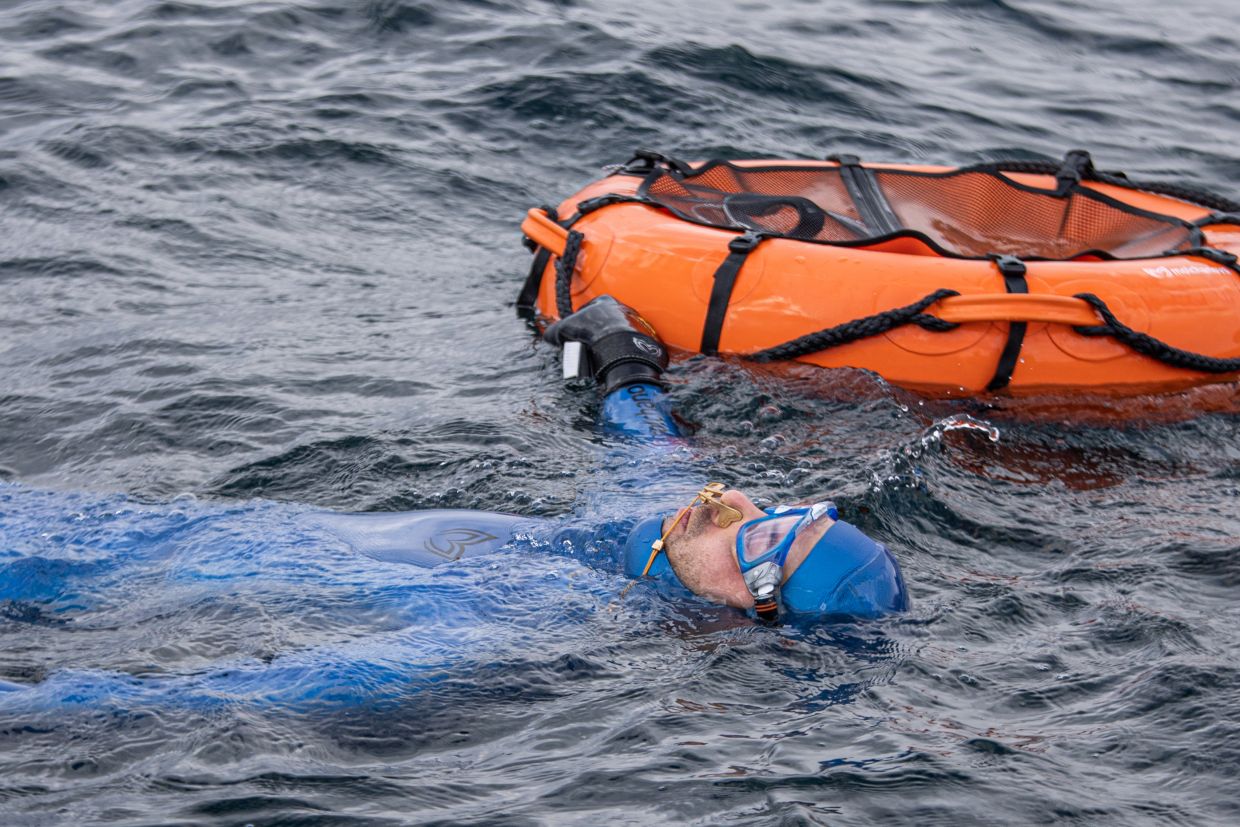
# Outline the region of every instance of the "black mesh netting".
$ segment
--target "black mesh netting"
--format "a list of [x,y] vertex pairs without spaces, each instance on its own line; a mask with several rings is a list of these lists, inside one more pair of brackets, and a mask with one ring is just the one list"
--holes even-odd
[[712,226],[818,242],[854,246],[902,235],[918,238],[946,256],[973,258],[1002,253],[1028,259],[1068,259],[1087,254],[1118,258],[1142,258],[1199,245],[1201,236],[1194,226],[1178,218],[1140,210],[1078,185],[1064,194],[1024,186],[994,171],[971,170],[931,173],[884,170],[864,171],[874,194],[886,201],[901,226],[895,234],[867,226],[839,167],[780,166],[738,167],[725,162],[710,162],[687,176],[664,166],[655,167],[642,184],[640,195],[691,221]]

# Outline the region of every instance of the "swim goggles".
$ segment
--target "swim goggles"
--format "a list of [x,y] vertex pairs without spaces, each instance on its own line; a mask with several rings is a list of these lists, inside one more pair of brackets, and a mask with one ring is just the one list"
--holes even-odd
[[[768,510],[765,516],[744,523],[738,531],[736,543],[736,554],[741,573],[755,603],[755,611],[760,619],[773,620],[778,614],[777,590],[783,578],[783,565],[798,534],[824,516],[838,520],[838,511],[832,502],[824,501],[809,506],[801,507],[781,506]],[[721,528],[726,528],[744,518],[739,510],[722,502],[721,497],[726,489],[723,483],[713,482],[706,485],[688,506],[681,509],[659,538],[651,543],[651,553],[641,576],[646,575],[665,546],[666,539],[695,506],[701,504],[711,508],[713,521]]]
[[838,519],[838,511],[832,502],[822,501],[809,506],[799,507],[781,506],[768,510],[766,516],[746,522],[739,530],[736,542],[737,561],[747,587],[754,600],[756,615],[763,620],[774,620],[779,614],[777,591],[783,580],[783,566],[798,534],[825,516],[833,520]]

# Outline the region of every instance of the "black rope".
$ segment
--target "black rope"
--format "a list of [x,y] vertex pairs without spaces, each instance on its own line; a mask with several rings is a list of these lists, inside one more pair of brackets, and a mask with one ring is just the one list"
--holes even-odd
[[[556,262],[556,301],[559,318],[565,318],[573,312],[571,304],[571,278],[584,236],[581,232],[572,230],[572,226],[585,215],[604,207],[621,203],[650,203],[645,199],[613,193],[578,202],[576,213],[564,220],[560,219],[554,207],[548,206],[541,207],[549,218],[568,230],[564,252]],[[540,288],[542,275],[550,254],[545,248],[538,248],[534,264],[518,299],[518,311],[528,313],[536,308],[537,294]]]
[[1240,214],[1227,213],[1221,212],[1216,212],[1198,219],[1194,222],[1194,226],[1201,227],[1224,224],[1233,225],[1240,225]]
[[1092,337],[1109,336],[1138,352],[1170,366],[1217,374],[1230,373],[1240,371],[1240,358],[1224,359],[1211,357],[1179,349],[1146,334],[1135,331],[1121,323],[1110,310],[1103,300],[1091,293],[1079,293],[1074,296],[1089,303],[1101,317],[1106,324],[1093,326],[1077,326],[1073,328],[1079,334]]
[[1134,182],[1122,177],[1099,173],[1095,178],[1101,182],[1168,196],[1223,212],[1240,211],[1240,202],[1234,201],[1197,187],[1170,182],[1152,181]]
[[581,232],[569,229],[564,250],[556,264],[556,294],[557,312],[562,320],[573,313],[571,297],[571,281],[576,262],[584,236]]
[[943,332],[955,329],[959,325],[922,313],[930,305],[944,298],[960,294],[956,290],[938,289],[914,303],[843,323],[746,356],[750,360],[760,362],[778,361],[796,358],[884,333],[907,324],[916,324],[928,330]]

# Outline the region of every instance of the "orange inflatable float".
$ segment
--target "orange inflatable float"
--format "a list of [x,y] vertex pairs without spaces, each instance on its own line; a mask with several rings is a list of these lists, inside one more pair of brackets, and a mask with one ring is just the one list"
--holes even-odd
[[1000,392],[1022,394],[1069,390],[1125,395],[1168,391],[1240,378],[1240,204],[1174,184],[1140,184],[1095,169],[1087,154],[1076,149],[1060,163],[1014,162],[958,168],[861,163],[850,155],[822,161],[713,161],[691,164],[645,151],[557,206],[530,210],[522,227],[536,259],[517,304],[550,319],[561,318],[598,295],[609,294],[640,312],[673,348],[766,361],[794,359],[822,366],[866,368],[901,386],[941,397]]

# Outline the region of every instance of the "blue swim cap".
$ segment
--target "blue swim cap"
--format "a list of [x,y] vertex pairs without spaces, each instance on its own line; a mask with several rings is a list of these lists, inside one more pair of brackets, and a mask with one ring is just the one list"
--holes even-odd
[[[624,570],[626,575],[633,578],[640,577],[650,557],[652,544],[660,538],[665,515],[658,515],[641,520],[631,531],[624,548]],[[661,553],[656,558],[647,575],[658,577],[671,572],[670,565],[666,553]]]
[[908,610],[908,597],[898,562],[886,547],[876,542],[848,522],[836,521],[825,533],[808,556],[780,588],[780,602],[786,610],[797,613],[834,614],[863,618],[873,618]]

